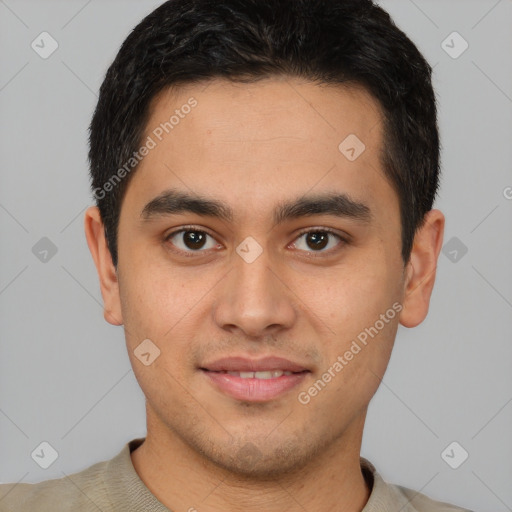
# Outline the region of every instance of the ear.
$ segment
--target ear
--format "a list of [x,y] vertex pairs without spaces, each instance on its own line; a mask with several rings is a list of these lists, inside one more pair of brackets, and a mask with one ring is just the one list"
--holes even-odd
[[95,264],[98,274],[100,282],[100,286],[104,304],[104,317],[107,322],[113,325],[123,325],[118,278],[106,240],[105,235],[104,225],[101,218],[99,209],[96,207],[89,207],[85,213],[84,226],[87,243]]
[[406,267],[405,272],[403,308],[400,314],[400,323],[406,327],[414,327],[420,324],[425,318],[428,312],[430,299],[435,280],[438,257],[442,247],[445,221],[444,215],[438,210],[432,210],[426,213],[422,227],[416,232],[409,261]]

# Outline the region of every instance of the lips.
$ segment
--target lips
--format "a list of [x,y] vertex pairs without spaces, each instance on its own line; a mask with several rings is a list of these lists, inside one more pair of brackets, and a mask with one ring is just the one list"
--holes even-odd
[[300,384],[311,370],[302,365],[280,357],[266,357],[258,360],[241,357],[230,357],[216,360],[206,364],[200,368],[210,384],[218,391],[235,399],[252,402],[263,402],[276,399]]
[[222,358],[206,364],[201,368],[208,371],[243,372],[249,372],[272,371],[277,370],[286,371],[294,373],[305,371],[309,371],[306,367],[284,358],[274,356],[270,356],[260,359],[252,359],[241,357],[234,357]]
[[230,375],[237,376],[243,378],[254,378],[267,380],[268,379],[279,377],[283,375],[291,375],[292,373],[291,371],[275,370],[269,370],[267,371],[263,371],[249,372],[245,371],[237,372],[238,371],[218,372],[221,373],[226,373]]

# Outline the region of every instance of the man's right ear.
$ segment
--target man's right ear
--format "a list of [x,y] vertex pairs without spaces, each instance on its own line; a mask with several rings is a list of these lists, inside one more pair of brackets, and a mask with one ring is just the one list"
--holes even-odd
[[87,243],[95,264],[98,274],[100,282],[100,286],[104,304],[104,317],[106,321],[113,325],[122,325],[123,323],[118,279],[115,267],[114,267],[111,254],[106,242],[104,225],[98,207],[92,206],[85,211],[84,226]]

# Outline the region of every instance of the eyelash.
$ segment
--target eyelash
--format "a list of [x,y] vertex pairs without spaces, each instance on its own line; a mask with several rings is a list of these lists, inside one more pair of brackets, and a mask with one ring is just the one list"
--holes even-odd
[[[308,228],[300,231],[292,243],[293,243],[305,234],[312,233],[326,233],[334,236],[339,239],[339,243],[333,248],[327,250],[313,251],[305,251],[308,255],[308,257],[318,257],[327,254],[329,255],[341,248],[339,247],[349,243],[348,238],[346,238],[329,228],[314,227],[316,228]],[[207,235],[214,239],[213,235],[212,235],[203,229],[190,225],[192,226],[185,226],[168,234],[164,238],[165,243],[169,242],[171,238],[180,233],[191,231]],[[200,249],[195,251],[191,250],[187,251],[180,250],[182,249],[173,248],[172,251],[187,257],[193,257],[198,253],[205,253],[209,251]]]

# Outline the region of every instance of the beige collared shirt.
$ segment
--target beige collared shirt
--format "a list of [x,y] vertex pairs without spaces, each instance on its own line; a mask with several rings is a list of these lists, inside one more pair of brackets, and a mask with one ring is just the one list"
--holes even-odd
[[[24,483],[0,485],[0,512],[62,512],[66,511],[81,512],[170,512],[149,490],[136,473],[131,460],[130,454],[144,439],[134,439],[125,445],[119,454],[109,460],[97,463],[80,472],[61,478],[33,484]],[[372,464],[361,457],[361,465],[364,476],[372,489],[370,497],[362,512],[469,512],[468,510],[432,500],[412,490],[386,483],[377,472]]]

